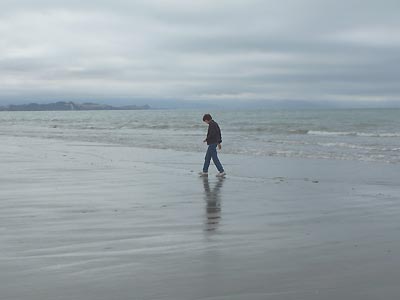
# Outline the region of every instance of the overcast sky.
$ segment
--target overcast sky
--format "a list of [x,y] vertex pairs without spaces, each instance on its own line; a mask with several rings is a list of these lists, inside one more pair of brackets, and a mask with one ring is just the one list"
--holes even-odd
[[70,0],[1,0],[0,9],[0,104],[28,102],[48,102],[52,100],[97,100],[111,103],[133,103],[149,99],[197,101],[281,100],[400,101],[400,0],[394,0],[281,0],[277,1],[259,0],[100,0],[93,1]]

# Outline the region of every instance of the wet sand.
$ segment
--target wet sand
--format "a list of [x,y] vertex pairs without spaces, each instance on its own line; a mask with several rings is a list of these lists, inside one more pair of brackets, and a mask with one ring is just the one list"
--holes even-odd
[[400,173],[398,165],[361,162],[278,158],[257,158],[235,155],[220,155],[228,175],[226,179],[198,178],[197,173],[201,168],[203,154],[158,150],[139,149],[107,145],[23,138],[2,137],[0,149],[0,298],[10,300],[83,299],[87,300],[158,299],[182,300],[201,299],[213,300],[266,299],[398,299],[400,270],[400,222]]

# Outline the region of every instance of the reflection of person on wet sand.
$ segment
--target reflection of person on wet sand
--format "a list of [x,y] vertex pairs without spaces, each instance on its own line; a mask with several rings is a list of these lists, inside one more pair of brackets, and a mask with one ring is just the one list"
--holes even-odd
[[221,207],[220,190],[223,184],[224,180],[223,178],[218,179],[213,188],[211,190],[208,177],[203,177],[204,190],[205,194],[206,208],[206,226],[205,231],[215,231],[218,227],[221,217]]

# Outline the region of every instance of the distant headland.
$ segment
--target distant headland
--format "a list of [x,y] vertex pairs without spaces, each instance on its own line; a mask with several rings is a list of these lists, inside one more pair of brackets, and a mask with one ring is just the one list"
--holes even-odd
[[135,105],[119,106],[118,107],[104,104],[88,103],[84,103],[66,102],[63,101],[59,102],[43,104],[33,103],[17,105],[0,106],[0,111],[75,111],[98,110],[147,110],[152,108],[148,105],[139,106]]

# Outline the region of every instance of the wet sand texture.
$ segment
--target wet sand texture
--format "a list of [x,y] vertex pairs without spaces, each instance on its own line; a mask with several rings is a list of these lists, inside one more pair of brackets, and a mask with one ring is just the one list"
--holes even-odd
[[399,174],[397,165],[340,161],[267,158],[253,158],[235,155],[220,155],[229,176],[221,180],[214,177],[215,169],[208,180],[197,177],[204,153],[188,153],[163,150],[151,150],[96,144],[71,143],[36,139],[4,137],[0,149],[0,298],[7,300],[83,299],[87,300],[158,299],[182,300],[323,299],[398,299],[400,271],[399,215],[400,211]]

